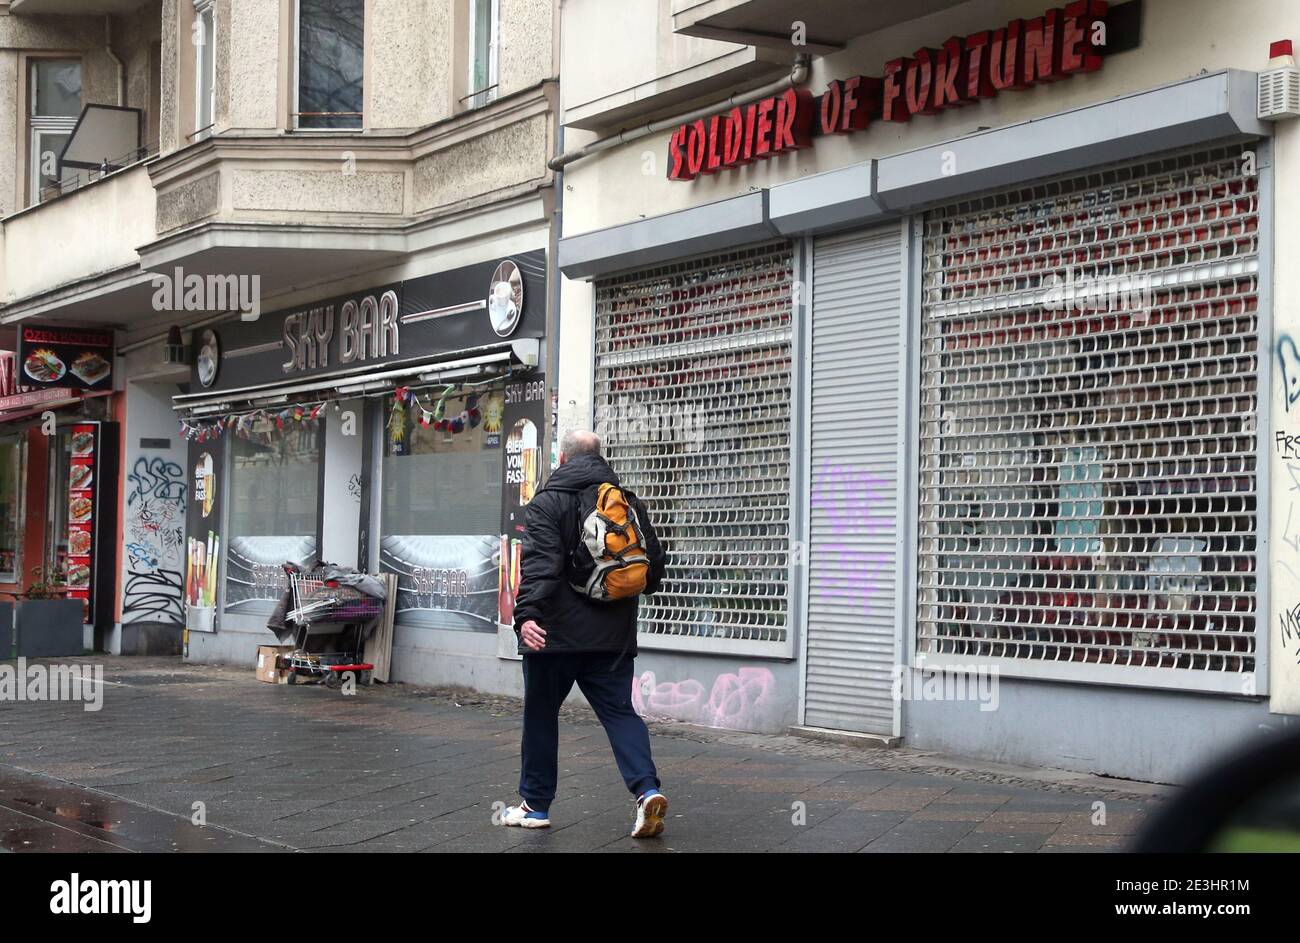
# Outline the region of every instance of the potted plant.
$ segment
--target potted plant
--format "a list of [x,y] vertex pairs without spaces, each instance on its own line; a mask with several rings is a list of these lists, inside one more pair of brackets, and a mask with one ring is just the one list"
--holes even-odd
[[32,578],[16,610],[15,622],[17,655],[25,657],[58,657],[82,654],[85,649],[83,621],[84,607],[82,599],[66,598],[67,580],[63,572],[42,565],[31,569]]

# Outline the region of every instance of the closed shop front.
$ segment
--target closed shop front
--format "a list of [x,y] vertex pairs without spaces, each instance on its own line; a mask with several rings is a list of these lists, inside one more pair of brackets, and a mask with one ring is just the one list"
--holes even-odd
[[643,601],[640,626],[643,646],[788,657],[792,650],[790,618],[791,394],[793,254],[790,245],[778,242],[615,276],[596,284],[595,419],[608,458],[623,480],[653,508],[657,531],[671,552],[664,590]]
[[993,664],[1012,675],[1241,693],[1260,644],[1257,431],[1259,403],[1259,193],[1240,144],[1158,156],[955,203],[925,216],[921,373],[917,651],[930,665]]
[[809,581],[804,700],[804,724],[888,736],[897,736],[898,713],[893,691],[898,652],[898,548],[897,543],[903,394],[900,349],[903,273],[902,227],[896,222],[865,231],[820,238],[814,241],[810,430],[811,437]]

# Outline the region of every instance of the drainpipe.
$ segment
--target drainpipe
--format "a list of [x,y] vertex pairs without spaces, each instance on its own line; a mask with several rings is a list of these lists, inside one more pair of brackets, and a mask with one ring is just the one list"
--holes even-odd
[[107,56],[111,59],[115,66],[117,75],[117,92],[116,105],[125,106],[126,102],[126,76],[124,63],[114,52],[112,46],[112,14],[105,14],[105,43],[104,50]]
[[660,119],[592,142],[567,153],[562,153],[548,162],[548,166],[555,171],[560,171],[568,164],[599,152],[724,111],[736,106],[743,105],[780,93],[790,86],[798,86],[808,79],[811,57],[805,53],[797,55],[789,76],[745,93],[734,94],[724,101],[683,114]]

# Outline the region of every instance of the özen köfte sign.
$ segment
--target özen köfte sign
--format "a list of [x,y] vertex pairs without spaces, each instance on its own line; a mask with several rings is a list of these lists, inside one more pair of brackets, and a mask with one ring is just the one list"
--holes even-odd
[[911,56],[886,61],[881,77],[856,76],[831,81],[823,94],[816,98],[808,90],[792,87],[782,93],[677,127],[669,140],[668,178],[674,180],[687,180],[809,146],[815,134],[846,134],[867,129],[873,121],[907,122],[915,115],[931,115],[950,108],[966,106],[1008,90],[1018,90],[1101,68],[1106,37],[1103,20],[1109,7],[1103,0],[1079,0],[1062,8],[1053,8],[1030,20],[1014,19],[1001,28],[950,38],[937,48],[919,48]]

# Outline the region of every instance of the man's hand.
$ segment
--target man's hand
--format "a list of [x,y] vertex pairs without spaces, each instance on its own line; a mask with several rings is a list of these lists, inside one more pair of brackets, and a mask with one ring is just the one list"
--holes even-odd
[[539,651],[546,646],[546,633],[534,620],[528,620],[521,625],[521,637],[524,645],[533,651]]

